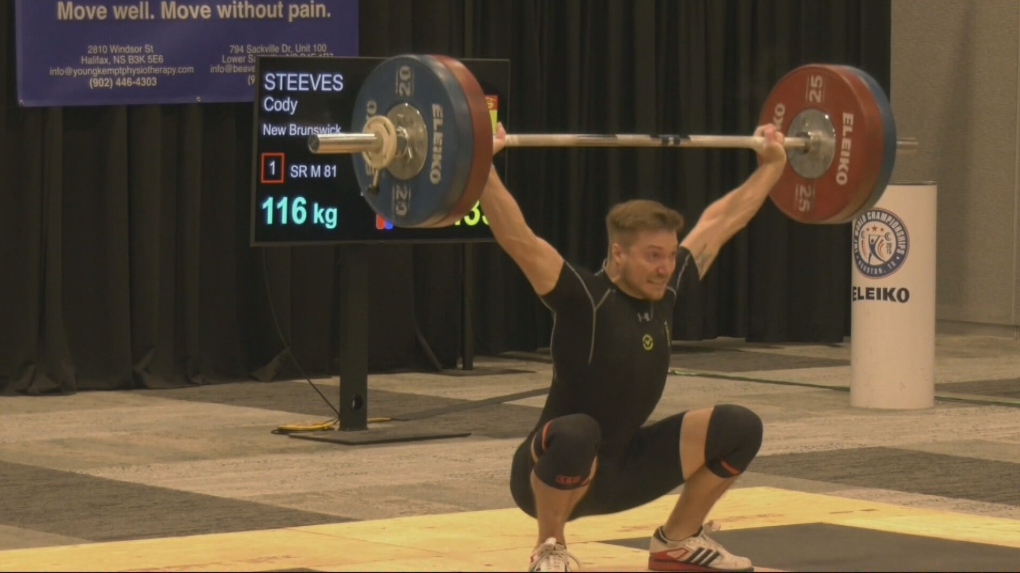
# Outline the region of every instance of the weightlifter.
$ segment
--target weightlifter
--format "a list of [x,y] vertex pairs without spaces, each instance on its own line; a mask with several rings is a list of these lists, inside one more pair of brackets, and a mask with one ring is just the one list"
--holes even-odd
[[[564,260],[557,250],[530,229],[517,204],[492,168],[480,202],[497,242],[522,270],[539,298],[554,314],[551,346],[553,381],[538,423],[516,451],[511,470],[511,494],[520,508],[538,521],[538,542],[530,557],[530,571],[569,571],[578,560],[567,550],[565,524],[580,517],[619,512],[651,502],[684,484],[679,500],[667,518],[651,535],[648,567],[653,570],[753,571],[751,560],[732,554],[708,536],[715,524],[705,521],[711,509],[757,455],[764,434],[761,419],[744,406],[725,404],[686,411],[646,425],[663,392],[669,368],[673,309],[676,301],[704,277],[721,249],[760,209],[785,168],[784,134],[765,124],[754,132],[766,142],[756,150],[763,162],[744,183],[710,205],[680,243],[685,221],[681,214],[652,200],[632,200],[614,206],[607,215],[608,253],[602,269],[594,273]],[[500,124],[494,140],[494,155],[504,148],[506,133]]]

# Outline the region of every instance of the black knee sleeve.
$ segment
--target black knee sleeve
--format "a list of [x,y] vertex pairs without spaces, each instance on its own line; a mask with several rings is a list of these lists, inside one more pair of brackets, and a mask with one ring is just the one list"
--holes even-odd
[[533,471],[544,484],[557,489],[567,490],[583,487],[589,482],[592,465],[597,454],[601,439],[601,432],[598,424],[592,417],[585,414],[573,414],[550,420],[534,438],[532,446],[539,459]]
[[712,473],[721,478],[731,478],[745,471],[758,452],[761,445],[763,434],[763,425],[759,416],[743,406],[724,404],[715,407],[710,417],[705,447],[705,455],[706,465]]

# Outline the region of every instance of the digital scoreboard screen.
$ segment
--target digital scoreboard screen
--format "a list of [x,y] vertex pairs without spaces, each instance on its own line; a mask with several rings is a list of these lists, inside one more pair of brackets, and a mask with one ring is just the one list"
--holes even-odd
[[[251,228],[251,244],[255,246],[360,242],[472,242],[493,240],[487,221],[477,205],[466,217],[454,225],[442,228],[399,228],[378,216],[363,198],[355,176],[352,156],[348,154],[316,154],[309,151],[308,140],[312,134],[348,133],[359,89],[372,70],[382,62],[383,58],[337,57],[259,57],[256,64],[256,81]],[[509,130],[507,118],[510,66],[509,60],[462,59],[462,63],[476,77],[486,96],[493,127],[498,120]],[[505,155],[496,157],[497,170],[505,173]]]

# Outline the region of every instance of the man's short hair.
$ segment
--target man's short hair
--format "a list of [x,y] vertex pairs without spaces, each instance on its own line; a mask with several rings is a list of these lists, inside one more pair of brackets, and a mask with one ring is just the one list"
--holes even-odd
[[609,211],[606,217],[606,227],[609,244],[618,243],[622,246],[627,247],[631,244],[636,235],[644,231],[656,232],[669,230],[676,233],[679,241],[679,235],[684,229],[684,217],[677,211],[667,207],[657,201],[644,199],[634,199],[614,205]]

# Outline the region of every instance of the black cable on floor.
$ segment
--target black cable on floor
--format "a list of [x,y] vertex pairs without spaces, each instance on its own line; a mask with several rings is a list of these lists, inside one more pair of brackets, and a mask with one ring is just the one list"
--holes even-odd
[[336,415],[334,419],[327,422],[312,424],[296,424],[280,426],[273,433],[287,433],[305,431],[317,431],[328,430],[339,424],[340,412],[319,389],[301,367],[293,353],[290,345],[284,334],[277,315],[268,277],[268,265],[264,248],[261,253],[263,276],[269,304],[271,315],[279,337],[286,353],[302,377],[310,384]]

